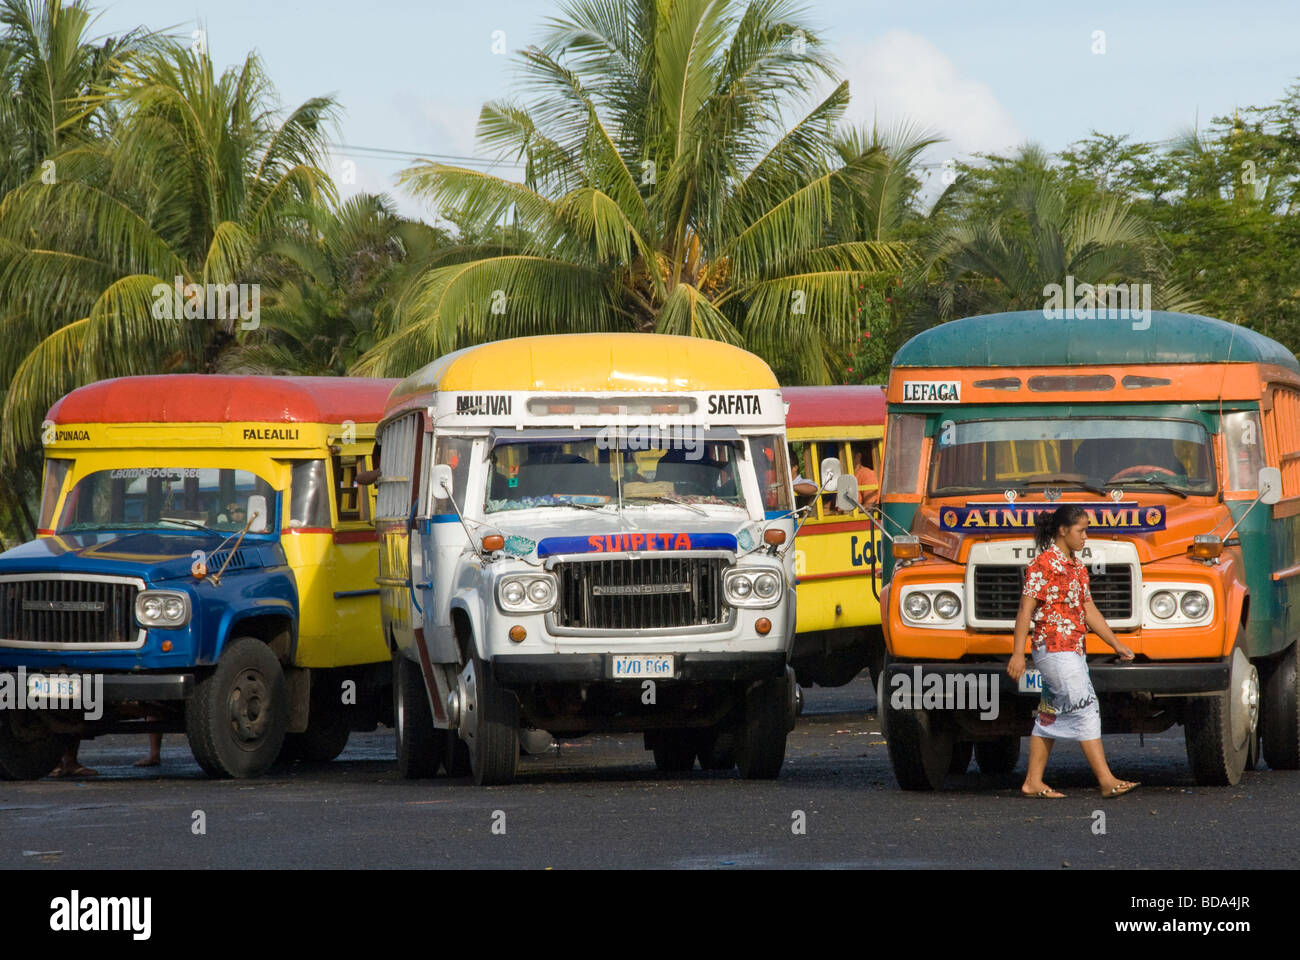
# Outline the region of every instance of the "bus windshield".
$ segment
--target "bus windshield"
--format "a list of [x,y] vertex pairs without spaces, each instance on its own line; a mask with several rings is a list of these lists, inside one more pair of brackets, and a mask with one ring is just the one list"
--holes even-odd
[[737,470],[740,461],[739,440],[711,441],[706,438],[690,446],[663,447],[598,437],[576,437],[570,440],[543,439],[498,443],[492,450],[485,512],[552,506],[600,507],[611,503],[633,505],[658,502],[744,506],[744,497]]
[[[230,469],[179,467],[113,469],[93,472],[80,479],[66,498],[60,519],[59,533],[112,529],[145,528],[208,529],[224,532],[242,530],[250,523],[249,497],[263,496],[268,509],[274,508],[274,491],[269,483],[249,471]],[[269,526],[269,516],[254,521],[253,528]]]
[[1217,490],[1210,439],[1203,425],[1193,421],[1128,418],[1107,419],[1030,419],[970,421],[945,424],[935,436],[929,491],[932,496],[947,496],[1035,485],[1089,489],[1096,494],[1115,487],[1148,487],[1183,494],[1211,494]]

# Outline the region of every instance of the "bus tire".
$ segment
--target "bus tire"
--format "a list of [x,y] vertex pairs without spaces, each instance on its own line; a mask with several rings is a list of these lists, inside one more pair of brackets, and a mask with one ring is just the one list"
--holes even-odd
[[1270,768],[1280,770],[1300,770],[1300,672],[1297,661],[1297,643],[1293,642],[1286,652],[1278,659],[1269,673],[1263,691],[1263,708],[1261,719],[1264,758]]
[[398,772],[403,779],[423,779],[435,776],[442,761],[446,742],[445,734],[434,726],[424,681],[419,667],[398,650],[393,655],[393,684],[395,741]]
[[954,744],[951,761],[949,765],[948,772],[955,775],[964,775],[968,771],[974,750],[974,743],[970,741],[959,741]]
[[1240,780],[1252,751],[1251,744],[1258,731],[1259,682],[1257,670],[1239,645],[1234,648],[1230,662],[1230,676],[1228,689],[1214,696],[1189,698],[1184,720],[1186,751],[1194,777],[1199,785],[1236,785]]
[[792,696],[793,672],[788,667],[784,677],[758,681],[747,691],[744,717],[736,753],[736,764],[743,779],[776,779],[784,762],[788,734],[793,726],[793,709]]
[[1021,749],[1020,737],[1015,736],[1004,736],[991,740],[975,742],[974,747],[975,758],[981,773],[988,775],[1006,775],[1014,771],[1018,765]]
[[519,703],[514,693],[496,683],[489,664],[473,655],[460,676],[461,702],[461,719],[460,734],[468,749],[471,771],[475,783],[481,786],[511,784],[515,778],[519,753]]
[[347,711],[331,697],[313,689],[307,730],[300,733],[287,733],[280,759],[299,760],[317,763],[330,762],[337,758],[345,749],[351,734],[351,724]]
[[699,738],[694,731],[685,730],[648,731],[645,736],[647,748],[653,752],[656,769],[666,773],[680,773],[690,771],[694,769]]
[[[878,706],[893,772],[901,789],[909,791],[931,791],[941,787],[953,761],[955,738],[952,727],[936,714],[921,709],[895,708],[890,703],[890,697],[881,698]],[[879,678],[883,693],[884,673]]]
[[446,742],[446,751],[443,761],[444,768],[448,776],[454,778],[463,778],[471,775],[472,769],[467,745],[460,737],[456,729],[447,731]]
[[729,770],[735,768],[737,760],[737,747],[740,734],[735,723],[723,723],[711,728],[707,728],[701,732],[698,754],[701,768],[707,770]]
[[0,780],[37,780],[50,774],[72,742],[71,737],[51,733],[43,720],[26,711],[7,710],[0,713]]
[[196,762],[210,777],[243,779],[259,776],[271,766],[281,753],[289,720],[288,688],[280,663],[264,641],[251,637],[240,637],[229,643],[219,658],[216,668],[199,681],[192,697],[186,702],[185,719],[186,733]]

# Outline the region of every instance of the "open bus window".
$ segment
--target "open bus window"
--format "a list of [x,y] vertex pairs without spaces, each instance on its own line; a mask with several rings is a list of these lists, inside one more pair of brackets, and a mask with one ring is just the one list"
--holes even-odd
[[265,480],[247,471],[215,468],[165,467],[115,469],[94,472],[79,480],[65,500],[59,533],[106,529],[147,528],[156,529],[205,527],[220,531],[243,530],[249,520],[248,505],[251,496],[264,497],[267,505],[274,504],[274,491]]
[[1168,487],[1184,493],[1214,493],[1217,489],[1209,437],[1202,424],[1191,421],[1126,418],[1086,419],[968,421],[951,425],[949,442],[935,444],[929,492],[938,496],[1001,490],[1019,485],[1036,483],[1067,488],[1148,487],[1156,491]]
[[644,443],[624,442],[608,438],[532,439],[497,443],[490,456],[488,485],[485,507],[487,512],[538,507],[573,505],[598,507],[619,502],[630,503],[661,500],[692,503],[743,504],[743,492],[738,480],[739,452],[736,440],[710,441],[706,437],[694,444],[668,447],[646,447]]
[[366,488],[357,484],[357,476],[366,472],[368,459],[364,456],[336,456],[332,458],[335,507],[339,522],[366,522],[371,520],[369,494]]

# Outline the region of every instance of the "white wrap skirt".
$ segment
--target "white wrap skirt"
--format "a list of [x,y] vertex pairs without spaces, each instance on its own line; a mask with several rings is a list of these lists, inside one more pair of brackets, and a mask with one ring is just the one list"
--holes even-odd
[[1084,656],[1071,651],[1035,651],[1032,655],[1033,664],[1042,673],[1043,687],[1032,735],[1046,738],[1084,741],[1101,738],[1101,729],[1099,707]]

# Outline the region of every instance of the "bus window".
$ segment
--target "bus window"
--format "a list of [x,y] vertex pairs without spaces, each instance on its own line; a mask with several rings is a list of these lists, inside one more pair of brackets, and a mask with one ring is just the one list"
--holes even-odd
[[789,511],[792,507],[790,500],[790,485],[785,478],[790,474],[780,436],[750,437],[750,451],[765,511]]
[[874,441],[858,441],[850,444],[853,472],[858,485],[858,502],[868,505],[874,503],[878,497],[879,443]]
[[55,508],[63,485],[73,461],[68,459],[48,458],[46,462],[39,523],[39,528],[43,530],[53,529]]
[[332,460],[334,483],[334,496],[337,518],[340,523],[353,522],[367,522],[371,520],[369,497],[366,489],[356,484],[357,475],[367,470],[366,456],[334,456]]
[[[924,430],[926,417],[922,414],[891,414],[886,431],[886,450],[883,474],[883,487],[885,495],[918,493]],[[942,443],[943,439],[942,435],[936,438],[936,443]]]
[[289,528],[296,529],[330,530],[328,490],[324,460],[296,461],[292,468]]
[[[1240,411],[1224,414],[1222,418],[1222,429],[1225,445],[1229,489],[1236,491],[1254,491],[1258,487],[1258,471],[1264,466],[1262,437],[1258,411]],[[1179,452],[1180,459],[1187,463],[1184,452]],[[1175,444],[1176,453],[1180,444]]]
[[[452,492],[457,503],[463,503],[469,469],[472,440],[460,437],[438,437],[436,441],[435,463],[449,465],[452,470]],[[456,512],[449,499],[434,499],[433,515],[452,514]]]

